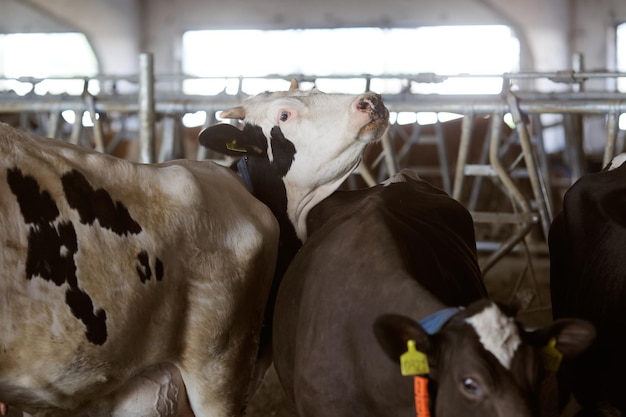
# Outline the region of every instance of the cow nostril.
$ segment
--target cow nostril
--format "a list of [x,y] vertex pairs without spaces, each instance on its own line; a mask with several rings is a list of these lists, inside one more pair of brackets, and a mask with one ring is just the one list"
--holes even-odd
[[358,103],[357,108],[360,110],[365,110],[369,109],[370,105],[370,102],[367,100],[363,98],[361,98]]

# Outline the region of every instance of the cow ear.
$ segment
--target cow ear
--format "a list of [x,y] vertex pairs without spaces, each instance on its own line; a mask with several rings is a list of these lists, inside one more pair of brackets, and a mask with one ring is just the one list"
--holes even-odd
[[414,339],[416,349],[427,355],[431,352],[431,344],[430,337],[418,323],[408,317],[392,314],[387,314],[378,317],[374,324],[374,333],[380,345],[390,359],[396,362],[400,363],[400,356],[407,351],[407,342]]
[[594,325],[588,320],[569,318],[555,320],[552,324],[535,334],[535,341],[541,346],[547,345],[552,338],[556,339],[554,347],[566,358],[571,359],[577,357],[589,348],[595,340],[596,336],[596,330]]
[[567,358],[573,358],[579,355],[589,348],[595,340],[596,336],[596,330],[594,325],[588,321],[580,319],[561,319],[554,322],[551,327],[553,329],[552,333],[556,340],[556,349],[560,351]]
[[230,108],[225,110],[220,113],[220,117],[224,119],[238,119],[242,120],[245,119],[245,108],[241,106],[237,106],[237,107]]
[[247,154],[251,154],[256,155],[261,153],[260,148],[250,142],[245,132],[230,124],[222,123],[205,128],[199,135],[199,143],[203,146],[219,153],[232,156],[243,156]]

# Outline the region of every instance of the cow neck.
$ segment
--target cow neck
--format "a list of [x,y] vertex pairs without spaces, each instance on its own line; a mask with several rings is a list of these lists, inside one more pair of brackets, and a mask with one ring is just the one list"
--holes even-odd
[[[280,175],[276,173],[274,167],[264,158],[246,156],[240,159],[237,163],[236,168],[246,187],[256,198],[270,208],[279,225],[280,231],[280,249],[291,256],[301,247],[302,240],[298,238],[295,228],[287,213],[287,194],[284,182]],[[292,259],[286,259],[285,262],[289,263]]]
[[312,209],[336,191],[346,179],[356,168],[361,160],[357,160],[355,164],[347,169],[343,175],[334,181],[315,187],[306,188],[297,185],[288,183],[288,178],[284,178],[287,184],[287,188],[291,190],[287,203],[287,214],[290,220],[295,226],[295,230],[300,240],[304,242],[308,236],[307,229],[307,219],[308,215]]
[[236,168],[248,190],[271,210],[279,225],[279,243],[273,279],[265,308],[263,324],[259,338],[259,346],[256,365],[258,374],[261,379],[272,362],[272,343],[274,306],[280,284],[289,265],[302,245],[302,241],[298,238],[294,226],[287,214],[287,195],[283,177],[269,161],[262,157],[246,156],[238,161]]
[[436,333],[449,322],[451,318],[460,312],[464,308],[460,307],[450,307],[439,310],[419,321],[420,326],[429,334],[431,335]]

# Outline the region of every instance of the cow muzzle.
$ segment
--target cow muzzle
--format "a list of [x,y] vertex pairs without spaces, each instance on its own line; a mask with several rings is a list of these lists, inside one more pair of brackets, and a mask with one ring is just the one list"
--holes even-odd
[[362,126],[357,136],[362,141],[368,142],[380,139],[388,127],[389,121],[389,112],[383,103],[382,97],[378,94],[372,93],[368,93],[357,97],[354,103],[357,111],[361,113],[366,113],[369,119],[364,126]]
[[357,102],[357,109],[362,112],[368,112],[372,120],[388,120],[389,116],[389,112],[383,103],[382,97],[378,94],[371,93],[362,96],[358,98]]

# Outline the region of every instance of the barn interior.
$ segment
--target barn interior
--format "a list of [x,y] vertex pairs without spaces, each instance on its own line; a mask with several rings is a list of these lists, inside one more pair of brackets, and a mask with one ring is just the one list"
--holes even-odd
[[[302,89],[317,88],[326,92],[356,93],[370,90],[381,94],[391,113],[391,126],[382,140],[366,149],[363,162],[343,186],[346,190],[374,185],[402,168],[410,168],[463,203],[474,216],[478,249],[486,285],[494,298],[517,306],[529,327],[551,320],[547,234],[568,187],[583,174],[600,170],[614,155],[624,151],[626,99],[626,2],[619,0],[466,0],[361,2],[354,0],[283,1],[145,0],[1,0],[0,5],[0,119],[19,128],[146,164],[178,158],[211,159],[230,164],[196,145],[200,129],[220,121],[218,112],[264,90],[288,89],[290,80],[297,79]],[[271,373],[249,407],[249,416],[295,416]]]

